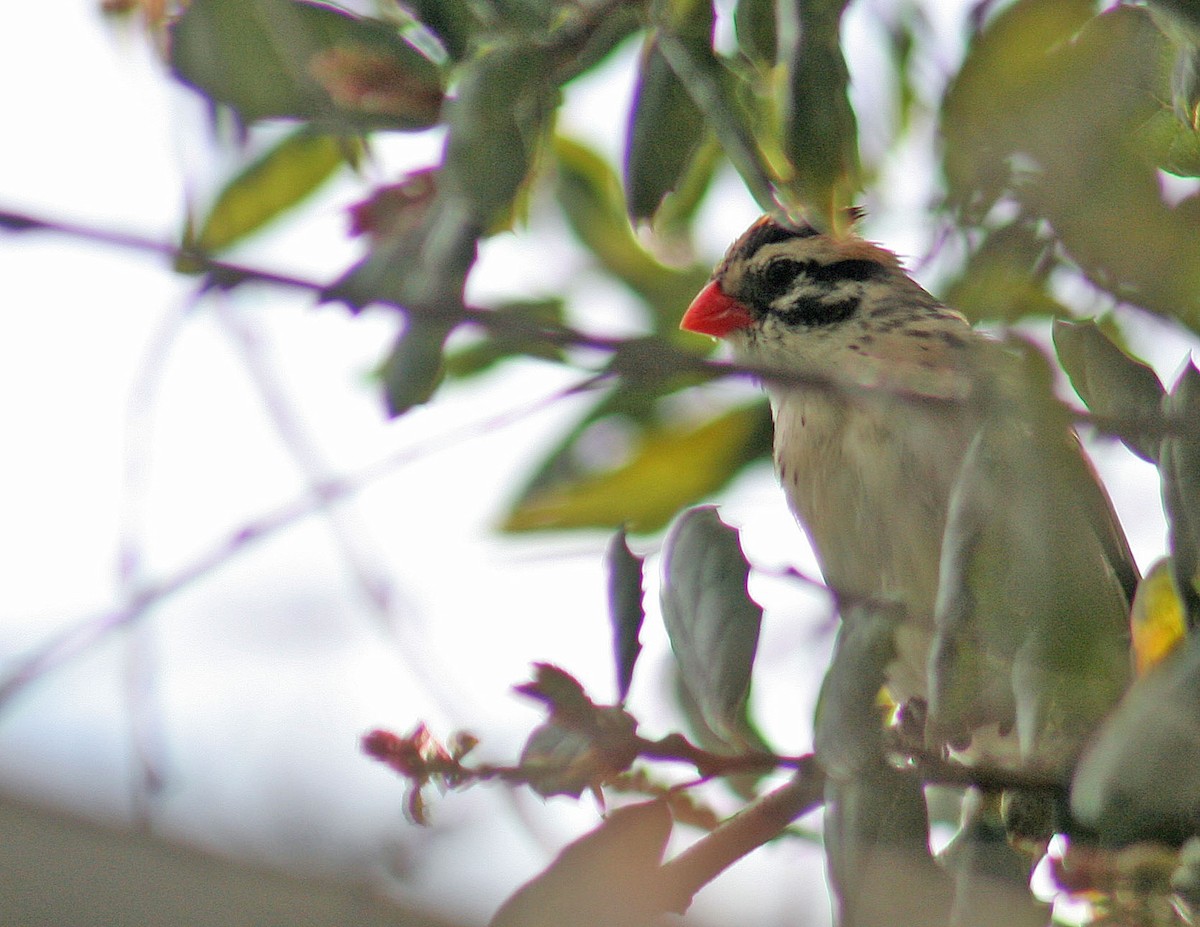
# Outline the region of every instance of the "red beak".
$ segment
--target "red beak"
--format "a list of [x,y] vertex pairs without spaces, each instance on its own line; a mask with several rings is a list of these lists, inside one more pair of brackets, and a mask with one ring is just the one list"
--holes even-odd
[[734,331],[752,324],[755,318],[744,305],[725,294],[721,289],[718,281],[714,280],[707,284],[695,298],[681,319],[680,328],[684,330],[709,335],[715,337],[723,337]]

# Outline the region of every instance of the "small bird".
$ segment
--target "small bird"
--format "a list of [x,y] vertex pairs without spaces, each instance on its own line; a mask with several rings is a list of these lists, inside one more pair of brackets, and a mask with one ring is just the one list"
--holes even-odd
[[981,334],[907,275],[896,255],[853,234],[833,235],[763,216],[735,241],[681,321],[681,328],[727,340],[737,361],[763,370],[774,416],[774,462],[789,505],[811,540],[825,580],[839,598],[889,603],[903,612],[887,677],[888,692],[898,704],[917,699],[928,712],[926,733],[932,743],[961,748],[990,724],[1004,740],[1015,725],[1021,760],[1050,768],[1068,764],[1129,682],[1128,613],[1138,574],[1112,508],[1051,390],[1039,353]]

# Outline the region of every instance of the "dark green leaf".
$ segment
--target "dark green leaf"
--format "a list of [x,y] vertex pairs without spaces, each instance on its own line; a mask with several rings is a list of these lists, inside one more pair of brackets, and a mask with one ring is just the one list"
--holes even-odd
[[177,76],[215,101],[231,106],[244,121],[275,117],[321,120],[336,125],[416,129],[436,123],[444,94],[440,70],[385,23],[354,16],[324,5],[286,0],[194,0],[172,29],[171,64]]
[[922,785],[916,777],[878,761],[863,768],[854,778],[842,781],[831,777],[827,780],[824,840],[830,885],[838,905],[838,923],[850,927],[948,927],[952,892],[947,875],[934,861],[929,850],[928,820]]
[[651,927],[663,910],[663,900],[658,889],[658,872],[673,822],[665,802],[655,801],[617,809],[596,829],[567,846],[544,872],[523,886],[505,902],[490,922],[488,927]]
[[652,37],[643,50],[631,109],[624,164],[625,197],[629,215],[635,222],[653,217],[665,197],[680,186],[705,134],[704,122],[692,99],[661,53],[656,39]]
[[343,164],[350,140],[312,133],[303,129],[290,135],[236,175],[220,193],[190,245],[206,253],[215,253],[231,246],[260,229],[311,194]]
[[433,32],[441,42],[447,53],[452,59],[460,60],[465,57],[469,47],[471,38],[477,26],[470,3],[465,0],[405,0],[405,4],[421,22]]
[[555,452],[551,459],[561,458],[560,464],[545,472],[522,493],[502,524],[505,531],[519,531],[592,527],[612,528],[626,523],[632,531],[645,532],[662,528],[681,507],[715,492],[746,464],[767,455],[770,449],[770,419],[764,402],[734,409],[695,428],[670,424],[623,422],[634,427],[634,447],[629,458],[618,465],[597,472],[570,465],[568,459],[586,429],[578,429],[568,438],[567,446]]
[[840,20],[846,3],[828,0],[780,0],[779,60],[786,68],[786,82],[782,101],[783,149],[796,172],[792,183],[802,203],[809,205],[825,226],[837,226],[844,207],[852,205],[860,183],[856,119],[848,98],[849,74],[841,51]]
[[1200,4],[1195,0],[1150,0],[1149,6],[1157,11],[1163,12],[1179,18],[1182,22],[1188,24],[1192,29],[1200,30]]
[[702,506],[683,513],[672,525],[663,546],[663,580],[661,599],[664,621],[684,682],[699,705],[709,725],[732,746],[746,741],[748,732],[741,731],[763,610],[750,598],[747,589],[749,568],[735,530],[722,522],[713,506]]
[[775,0],[738,0],[734,13],[734,27],[739,49],[749,58],[765,66],[774,64],[776,53],[776,23]]
[[627,698],[636,661],[641,649],[639,634],[644,619],[643,590],[643,558],[633,554],[627,543],[624,528],[615,534],[608,547],[606,559],[608,574],[608,609],[613,632],[613,645],[617,684],[618,700],[622,702]]
[[814,742],[818,762],[832,777],[850,779],[862,768],[879,762],[882,756],[882,735],[884,724],[884,711],[880,706],[880,694],[886,683],[886,668],[897,655],[894,636],[898,615],[856,603],[844,603],[841,608],[842,620],[832,662],[823,680],[815,721]]
[[398,416],[425,402],[431,397],[441,380],[443,372],[442,352],[449,330],[443,322],[426,320],[416,316],[410,316],[408,323],[378,373],[383,383],[387,409],[390,415]]
[[[1100,416],[1157,426],[1161,424],[1164,390],[1152,368],[1128,355],[1104,333],[1094,320],[1075,322],[1061,319],[1054,322],[1053,339],[1058,358],[1076,391],[1090,410]],[[1160,441],[1139,434],[1134,425],[1122,430],[1122,439],[1131,450],[1147,461],[1157,462]]]
[[448,110],[449,133],[443,171],[445,195],[461,203],[485,231],[504,219],[529,174],[535,155],[545,142],[548,123],[556,102],[557,88],[547,78],[550,62],[545,49],[529,43],[515,42],[496,46],[470,61],[460,79],[455,100]]
[[659,40],[661,52],[689,93],[753,198],[764,212],[777,212],[781,207],[775,192],[774,176],[759,149],[753,128],[755,121],[738,100],[735,90],[738,80],[724,65],[709,47],[700,48],[695,42],[690,43],[668,32],[661,32]]
[[1189,627],[1194,627],[1200,620],[1200,592],[1197,588],[1197,580],[1200,576],[1200,429],[1196,425],[1200,420],[1200,371],[1190,362],[1163,404],[1172,430],[1162,443],[1160,461],[1164,505],[1169,523],[1172,566],[1176,587],[1186,603]]
[[1094,829],[1105,843],[1120,845],[1148,839],[1177,845],[1200,830],[1200,765],[1194,760],[1200,753],[1200,636],[1191,636],[1186,644],[1137,681],[1102,727],[1077,767],[1072,786],[1072,811],[1082,823]]
[[971,444],[952,493],[943,546],[935,632],[930,661],[929,737],[960,745],[986,724],[1015,725],[1022,759],[1051,771],[1065,768],[1123,692],[1129,676],[1128,612],[1137,573],[1110,504],[1070,431],[1065,411],[1053,396],[1049,366],[1035,347],[1014,342],[995,355],[998,391],[990,415]]
[[[670,685],[673,704],[682,718],[684,729],[692,740],[704,749],[714,753],[730,753],[731,745],[728,736],[719,733],[710,726],[703,710],[691,693],[685,681],[682,668],[676,660],[671,666]],[[755,799],[760,793],[760,786],[765,774],[760,771],[722,777],[722,783],[733,794],[747,801]],[[735,749],[739,752],[756,752],[767,754],[774,752],[754,724],[747,706],[743,711],[743,716],[738,723],[738,728],[745,732],[741,743]]]

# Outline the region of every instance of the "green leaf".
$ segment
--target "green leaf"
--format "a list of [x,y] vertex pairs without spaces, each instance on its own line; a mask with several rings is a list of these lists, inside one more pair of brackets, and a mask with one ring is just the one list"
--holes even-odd
[[625,531],[621,529],[614,535],[607,549],[606,560],[608,575],[608,610],[613,633],[613,648],[619,701],[624,702],[628,695],[637,658],[641,650],[639,634],[645,616],[643,600],[643,558],[633,554],[627,543]]
[[190,245],[206,253],[217,253],[241,241],[302,201],[322,185],[346,160],[347,146],[355,144],[349,140],[313,133],[302,129],[285,137],[282,141],[236,175],[220,193]]
[[[531,788],[541,796],[566,795],[577,799],[585,789],[598,789],[604,782],[629,768],[625,763],[614,767],[615,756],[598,745],[585,734],[552,720],[536,728],[527,739],[520,758],[520,766]],[[632,737],[636,728],[636,721],[619,707],[598,707],[588,705],[595,718],[607,727]],[[630,754],[628,758],[631,762],[636,754]]]
[[546,140],[548,124],[557,100],[557,87],[547,79],[551,62],[548,54],[541,46],[526,42],[515,41],[495,46],[471,60],[461,75],[455,100],[448,109],[449,130],[443,172],[445,195],[461,202],[480,227],[488,229],[505,218],[530,171],[536,154]]
[[848,98],[849,74],[841,49],[840,22],[846,0],[780,0],[779,60],[787,70],[781,103],[784,151],[796,173],[791,183],[801,200],[828,227],[838,227],[843,209],[852,204],[860,183],[856,119]]
[[845,603],[841,610],[842,623],[839,630],[833,658],[822,683],[814,727],[814,744],[818,762],[834,778],[849,779],[865,767],[878,763],[882,756],[882,736],[885,712],[880,706],[880,694],[887,681],[886,668],[896,656],[895,633],[898,615],[854,603]]
[[1191,636],[1186,644],[1138,680],[1102,727],[1076,769],[1071,790],[1071,810],[1080,821],[1095,830],[1104,843],[1122,845],[1147,839],[1176,845],[1196,833],[1200,815],[1200,768],[1194,760],[1200,753],[1200,636]]
[[1049,366],[1034,346],[1013,342],[995,354],[998,393],[965,458],[950,501],[942,555],[935,632],[931,655],[928,737],[960,744],[985,725],[1015,726],[1022,760],[1049,771],[1065,769],[1124,690],[1130,676],[1128,612],[1137,571],[1108,499],[1070,431],[1066,413],[1053,396]]
[[320,120],[337,126],[415,129],[430,127],[438,120],[444,86],[439,68],[407,42],[387,23],[354,16],[324,5],[286,0],[194,0],[173,27],[170,58],[176,76],[217,102],[231,106],[245,122],[274,117]]
[[663,545],[663,580],[661,599],[664,621],[684,681],[711,728],[733,746],[747,741],[750,735],[743,726],[763,609],[749,597],[747,587],[749,568],[735,530],[722,522],[713,506],[702,506],[683,513],[673,524]]
[[1162,200],[1158,172],[1162,151],[1147,143],[1146,131],[1171,95],[1164,64],[1171,47],[1144,9],[1122,6],[1092,18],[1093,3],[1076,0],[1052,3],[1021,0],[998,15],[972,48],[943,107],[944,166],[949,185],[949,201],[970,221],[979,222],[999,199],[1014,198],[1027,221],[1042,220],[1093,283],[1116,296],[1200,329],[1200,200],[1193,198],[1171,207]]
[[973,323],[984,321],[1016,322],[1029,317],[1060,315],[1066,310],[1047,290],[1047,277],[1051,264],[1045,259],[1051,243],[1037,234],[1033,225],[1019,221],[989,232],[981,245],[972,253],[959,277],[944,293],[945,302],[963,313]]
[[413,407],[424,403],[432,396],[441,381],[443,373],[442,353],[449,329],[442,321],[424,319],[419,316],[410,316],[408,323],[378,372],[383,384],[387,409],[392,417],[400,416]]
[[[1096,5],[1089,0],[1060,0],[1050,3],[1039,0],[1018,0],[993,18],[984,31],[973,38],[963,65],[943,99],[941,124],[944,137],[943,166],[948,181],[950,202],[970,218],[979,220],[1011,185],[1011,156],[1019,134],[1028,134],[1036,119],[1045,117],[1047,86],[1053,82],[1054,67],[1050,52],[1070,39],[1092,17]],[[1053,133],[1055,144],[1062,144],[1061,131]]]
[[678,339],[678,323],[682,307],[686,306],[708,279],[711,268],[698,265],[682,269],[667,268],[648,253],[637,240],[629,223],[619,180],[608,163],[585,145],[560,136],[555,142],[557,199],[574,233],[596,258],[603,268],[638,294],[653,311],[653,325],[657,333]]
[[734,13],[734,27],[739,49],[749,58],[763,65],[769,66],[774,63],[776,52],[776,17],[774,0],[738,0]]
[[837,924],[879,927],[944,927],[949,924],[952,891],[946,872],[937,865],[929,851],[928,819],[922,785],[917,777],[878,761],[863,768],[855,777],[844,781],[831,777],[827,780],[824,836],[829,882],[838,908]]
[[1200,430],[1195,426],[1200,420],[1200,371],[1190,361],[1163,405],[1173,431],[1163,440],[1160,455],[1160,473],[1162,481],[1164,505],[1168,519],[1172,567],[1176,585],[1187,606],[1189,627],[1195,627],[1200,620],[1200,592],[1197,588],[1197,581],[1200,576]]
[[651,927],[662,912],[663,899],[658,887],[660,866],[673,823],[665,802],[655,801],[622,807],[608,814],[602,825],[562,849],[552,864],[508,899],[489,923],[489,927],[558,927],[570,924],[579,927]]
[[[758,402],[732,410],[697,427],[650,423],[636,430],[636,446],[627,462],[593,474],[568,468],[563,475],[536,480],[522,493],[502,524],[503,531],[520,531],[593,527],[610,528],[624,524],[637,533],[657,530],[667,523],[683,506],[716,492],[748,463],[770,453],[770,419],[764,403]],[[569,443],[578,444],[578,433]],[[569,454],[564,448],[555,457]]]
[[[1059,319],[1054,322],[1053,339],[1058,358],[1076,391],[1090,410],[1100,416],[1157,425],[1161,424],[1164,390],[1153,369],[1128,355],[1103,332],[1095,320],[1073,321]],[[1122,439],[1135,454],[1150,462],[1157,462],[1160,441],[1140,434],[1131,427],[1122,431]]]
[[624,168],[625,199],[629,215],[635,222],[653,217],[666,196],[680,186],[705,134],[704,122],[692,99],[662,54],[656,38],[652,36],[644,46],[635,87],[625,151]]
[[731,163],[740,175],[750,194],[764,212],[779,212],[780,206],[775,187],[775,177],[759,148],[754,131],[755,119],[739,102],[737,91],[750,89],[738,84],[739,78],[727,69],[710,47],[701,47],[669,32],[661,32],[659,41],[661,52],[693,99]]
[[478,25],[470,3],[465,0],[405,0],[405,4],[422,23],[436,35],[451,58],[458,61],[465,58],[473,35]]

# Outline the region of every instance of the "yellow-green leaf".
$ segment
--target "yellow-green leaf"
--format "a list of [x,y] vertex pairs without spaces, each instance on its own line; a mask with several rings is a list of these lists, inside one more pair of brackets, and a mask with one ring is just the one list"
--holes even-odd
[[734,409],[699,426],[657,425],[648,427],[629,460],[620,466],[567,483],[552,483],[525,496],[509,514],[502,526],[506,532],[593,527],[609,529],[626,523],[631,531],[654,531],[664,526],[682,507],[718,490],[748,461],[761,456],[771,440],[769,418],[764,405],[758,402]]
[[344,162],[348,146],[358,144],[353,141],[301,130],[290,135],[240,172],[221,191],[191,244],[202,252],[215,253],[230,247],[262,228],[317,190]]
[[1133,603],[1130,622],[1136,669],[1139,675],[1143,674],[1175,649],[1185,636],[1187,628],[1184,604],[1175,588],[1170,560],[1165,558],[1156,563],[1139,585]]

